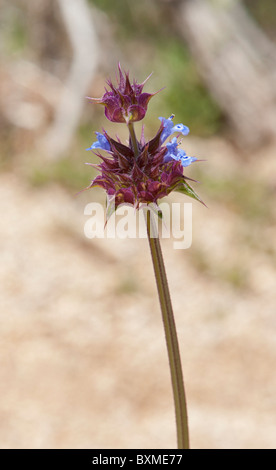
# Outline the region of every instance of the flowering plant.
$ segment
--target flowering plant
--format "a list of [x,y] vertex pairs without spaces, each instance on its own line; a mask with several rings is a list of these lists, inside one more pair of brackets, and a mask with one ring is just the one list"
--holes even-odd
[[[142,120],[146,114],[148,103],[154,94],[141,93],[145,82],[139,85],[135,81],[131,86],[128,74],[124,76],[119,65],[119,79],[117,88],[109,81],[110,91],[106,91],[102,98],[94,100],[104,105],[106,117],[113,122],[126,123],[129,129],[130,137],[129,145],[124,145],[118,140],[114,140],[103,129],[103,133],[96,132],[97,140],[86,150],[104,150],[109,156],[104,156],[100,153],[96,153],[102,161],[96,168],[101,172],[91,183],[89,188],[97,186],[102,187],[107,193],[109,203],[114,202],[114,210],[122,203],[132,204],[138,209],[141,203],[150,204],[157,204],[158,200],[166,196],[172,191],[179,191],[202,202],[188,183],[189,178],[183,174],[183,169],[198,159],[194,157],[187,156],[184,150],[180,148],[178,139],[180,135],[186,136],[189,132],[189,128],[182,124],[173,124],[174,114],[168,118],[159,117],[161,124],[156,134],[150,141],[146,142],[143,131],[139,142],[134,131],[133,122]],[[166,143],[167,139],[177,133],[173,139]]]
[[[134,80],[131,85],[128,73],[123,73],[119,64],[119,74],[116,87],[109,79],[107,83],[110,89],[105,91],[104,95],[99,99],[89,98],[105,106],[105,115],[111,122],[125,123],[129,131],[129,141],[127,146],[118,139],[116,140],[109,136],[105,130],[96,133],[97,139],[87,150],[92,150],[100,158],[101,162],[95,165],[88,162],[99,171],[99,175],[94,178],[87,189],[98,186],[106,191],[109,206],[112,209],[107,211],[107,219],[120,204],[132,204],[137,210],[144,206],[157,205],[159,200],[173,191],[178,191],[201,202],[201,200],[188,183],[189,178],[184,173],[184,169],[198,159],[187,155],[180,146],[179,137],[189,134],[189,128],[182,124],[174,124],[172,115],[167,119],[160,116],[161,123],[155,136],[149,141],[145,140],[143,127],[140,140],[136,136],[133,123],[141,120],[145,117],[149,102],[156,93],[144,93],[143,89],[147,79],[140,85]],[[152,229],[153,220],[150,211],[147,211],[147,230],[164,326],[169,359],[175,407],[178,448],[189,448],[189,440],[186,402],[177,336],[163,258],[156,227]],[[104,156],[101,151],[105,152]]]

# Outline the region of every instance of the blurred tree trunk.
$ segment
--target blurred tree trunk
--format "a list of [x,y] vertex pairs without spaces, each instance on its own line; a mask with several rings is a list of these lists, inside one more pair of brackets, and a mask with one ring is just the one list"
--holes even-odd
[[85,95],[99,64],[100,49],[92,11],[85,0],[58,0],[61,14],[72,47],[73,55],[70,69],[64,85],[64,90],[56,107],[54,119],[52,124],[43,137],[40,143],[52,159],[58,158],[64,154],[68,149],[75,131],[80,120]]
[[230,122],[236,143],[242,147],[249,149],[260,145],[269,139],[275,139],[276,135],[276,48],[254,22],[240,2],[236,0],[182,0],[172,3],[174,7],[174,17],[180,31],[186,40],[197,63],[201,74],[208,88]]

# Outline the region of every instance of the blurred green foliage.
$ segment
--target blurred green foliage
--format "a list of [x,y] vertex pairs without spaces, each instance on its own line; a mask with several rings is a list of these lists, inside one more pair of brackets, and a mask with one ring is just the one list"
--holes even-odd
[[26,49],[28,45],[28,33],[25,20],[20,9],[16,8],[3,8],[1,14],[0,19],[1,39],[1,43],[0,47],[6,54],[10,55],[14,55],[22,53]]
[[48,162],[43,165],[34,166],[29,166],[27,177],[30,184],[35,187],[40,187],[49,184],[56,183],[61,184],[73,191],[80,191],[88,186],[90,182],[95,175],[94,169],[81,164],[77,158],[71,158],[67,157],[53,162]]
[[[123,53],[128,57],[132,64],[136,62],[140,65],[139,57],[135,58],[135,52],[139,43],[138,56],[141,49],[148,50],[149,66],[159,77],[159,83],[164,81],[166,88],[158,97],[158,102],[153,100],[151,104],[152,114],[168,116],[174,112],[177,120],[181,121],[189,126],[193,135],[199,135],[205,137],[221,131],[224,121],[222,113],[203,84],[199,76],[194,62],[183,40],[178,35],[170,9],[166,2],[141,0],[134,2],[130,0],[89,0],[90,3],[106,13],[112,25],[114,33]],[[244,4],[260,25],[276,38],[276,0],[266,0],[261,2],[257,0],[244,0]],[[142,60],[144,70],[146,61]]]
[[271,38],[271,39],[276,40],[276,4],[275,0],[243,0],[243,2],[251,14],[255,19],[258,24],[262,27]]
[[233,174],[226,178],[225,177],[208,174],[204,169],[200,168],[193,173],[193,177],[200,181],[204,179],[204,188],[205,194],[213,200],[218,200],[222,193],[225,205],[229,207],[234,212],[249,222],[260,224],[266,220],[272,218],[273,214],[273,189],[264,182],[258,181],[254,175],[250,176],[246,176],[242,171],[240,174]]
[[185,123],[190,128],[193,135],[197,134],[203,136],[207,136],[215,133],[220,128],[222,121],[221,112],[204,87],[198,75],[194,62],[186,49],[181,42],[171,39],[160,48],[160,61],[164,70],[162,75],[166,75],[168,85],[164,91],[159,97],[159,108],[163,110],[162,113],[166,117],[173,113],[176,115],[176,120]]

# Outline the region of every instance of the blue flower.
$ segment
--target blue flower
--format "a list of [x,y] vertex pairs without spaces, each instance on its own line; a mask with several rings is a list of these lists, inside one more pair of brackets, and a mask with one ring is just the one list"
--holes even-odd
[[98,132],[96,132],[96,133],[98,140],[94,142],[91,146],[85,150],[92,150],[98,148],[100,149],[109,151],[111,149],[110,146],[110,145],[106,137],[102,134]]
[[197,160],[195,157],[191,157],[187,156],[185,151],[183,149],[179,149],[178,146],[179,144],[176,137],[174,137],[171,141],[166,144],[167,149],[167,153],[166,153],[164,158],[164,162],[167,162],[173,159],[181,162],[182,166],[184,167],[188,166],[192,163]]
[[161,117],[159,117],[164,126],[164,128],[161,134],[161,144],[165,142],[165,140],[173,134],[177,132],[180,133],[185,136],[189,133],[189,128],[186,126],[182,124],[178,124],[174,125],[173,121],[174,115],[171,115],[168,119]]

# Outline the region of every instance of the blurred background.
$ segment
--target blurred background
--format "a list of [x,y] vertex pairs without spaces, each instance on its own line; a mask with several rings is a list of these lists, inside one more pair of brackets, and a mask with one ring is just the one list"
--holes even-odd
[[[275,448],[276,442],[276,341],[275,229],[276,71],[276,5],[274,0],[155,0],[149,1],[111,0],[2,0],[0,19],[0,54],[1,254],[0,277],[1,306],[0,361],[0,448],[175,448],[176,442],[173,403],[164,334],[147,240],[86,239],[83,230],[87,217],[83,212],[87,202],[105,202],[104,192],[95,190],[75,194],[87,186],[95,175],[84,163],[94,159],[85,149],[95,140],[94,132],[104,127],[111,135],[125,137],[123,126],[105,122],[102,107],[90,103],[85,96],[102,97],[107,77],[114,79],[118,62],[140,82],[154,72],[144,91],[151,92],[166,88],[151,100],[145,121],[146,136],[151,137],[160,125],[157,117],[175,115],[175,121],[189,126],[190,133],[183,143],[186,153],[207,160],[187,168],[187,175],[201,182],[192,186],[209,207],[193,202],[193,244],[189,250],[174,250],[172,240],[164,239],[162,244],[177,324],[187,395],[192,448]],[[183,202],[183,195],[171,194],[167,202]]]

